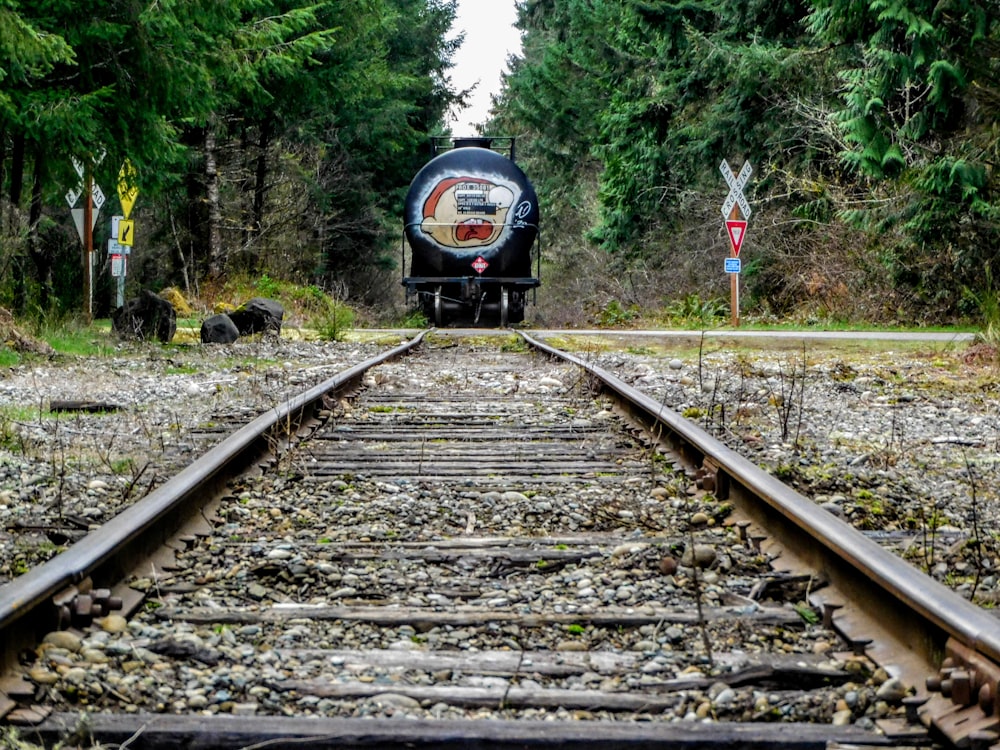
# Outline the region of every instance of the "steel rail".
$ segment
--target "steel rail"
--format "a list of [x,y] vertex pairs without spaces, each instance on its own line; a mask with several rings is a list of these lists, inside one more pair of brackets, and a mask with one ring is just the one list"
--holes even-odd
[[625,402],[631,411],[653,429],[655,437],[670,443],[690,472],[711,473],[717,496],[731,501],[787,549],[825,575],[841,594],[847,593],[855,607],[869,608],[873,620],[865,620],[862,628],[876,627],[897,642],[891,656],[912,662],[896,665],[920,693],[947,655],[953,655],[955,640],[975,655],[965,665],[980,674],[973,681],[972,697],[961,702],[970,707],[976,700],[975,691],[985,684],[988,690],[978,698],[992,723],[998,713],[996,703],[1000,696],[995,676],[1000,672],[1000,620],[875,543],[844,522],[709,435],[705,431],[602,368],[518,331],[527,344],[548,355],[576,364]]
[[[0,588],[0,670],[11,663],[31,631],[38,633],[55,626],[55,609],[42,606],[67,588],[98,574],[121,573],[178,530],[186,509],[222,487],[225,481],[272,448],[275,440],[289,438],[329,395],[359,382],[364,373],[373,367],[404,355],[422,342],[425,331],[405,343],[358,364],[269,410],[206,452],[185,469],[54,558],[18,577]],[[32,616],[34,627],[24,627],[24,618]]]
[[[623,401],[652,428],[654,437],[670,443],[690,472],[711,472],[717,497],[733,499],[741,511],[834,581],[831,587],[850,591],[853,605],[855,589],[867,589],[865,599],[903,645],[917,651],[926,664],[940,662],[950,636],[977,652],[974,658],[995,661],[1000,649],[1000,628],[992,617],[883,549],[708,435],[704,431],[599,367],[519,332],[526,342],[539,351],[578,366]],[[5,659],[15,656],[19,640],[31,634],[24,618],[46,612],[50,620],[55,610],[51,600],[68,585],[130,569],[132,560],[146,558],[159,541],[175,535],[182,523],[212,490],[223,490],[225,479],[254,462],[316,417],[315,410],[330,395],[355,385],[367,369],[407,353],[422,341],[422,333],[409,342],[343,372],[265,414],[211,450],[170,481],[59,556],[0,588],[0,649]],[[622,747],[705,747],[710,746],[779,747],[778,736],[796,748],[824,747],[832,737],[851,743],[853,728],[809,727],[762,728],[757,725],[668,730],[655,727],[585,727],[570,742],[563,728],[538,729],[511,722],[451,725],[437,721],[413,723],[411,736],[388,727],[372,735],[373,722],[311,725],[296,729],[280,718],[259,717],[273,733],[274,746],[290,746],[306,736],[315,747],[373,744],[399,747],[430,742],[436,746],[479,747],[488,739],[499,747],[550,746],[596,747],[610,743]],[[218,746],[232,746],[240,732],[262,732],[244,717],[165,717],[162,742],[149,747],[174,747],[179,736],[220,732]],[[124,739],[150,729],[145,716],[140,727],[129,725],[130,717],[98,718]],[[65,732],[68,723],[48,722],[45,729]],[[882,616],[895,603],[898,616]],[[733,734],[721,740],[719,732]]]

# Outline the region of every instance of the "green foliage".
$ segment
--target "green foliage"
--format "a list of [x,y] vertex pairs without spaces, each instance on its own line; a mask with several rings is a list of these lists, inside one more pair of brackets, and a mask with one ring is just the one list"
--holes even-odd
[[529,347],[523,338],[515,335],[502,338],[499,346],[500,352],[521,353],[529,351]]
[[[717,165],[751,160],[755,171],[747,192],[755,210],[745,269],[749,304],[780,313],[804,304],[835,311],[825,275],[838,277],[841,298],[860,299],[868,291],[875,316],[895,315],[901,301],[927,314],[959,314],[982,289],[984,268],[1000,273],[1000,192],[995,164],[1000,163],[1000,19],[993,0],[684,0],[525,0],[518,7],[524,54],[512,60],[489,130],[518,136],[519,159],[538,191],[554,252],[545,262],[564,270],[565,299],[621,299],[607,324],[625,324],[632,308],[692,294],[705,301],[716,297],[719,273],[706,259],[717,249],[718,207],[725,193]],[[78,181],[71,156],[91,170],[110,202],[97,226],[96,246],[104,247],[120,168],[126,155],[137,169],[139,240],[129,261],[129,290],[175,285],[195,295],[239,273],[280,291],[284,283],[338,291],[337,298],[384,309],[395,284],[401,202],[410,178],[425,160],[426,137],[443,131],[446,115],[466,94],[449,88],[449,64],[459,41],[449,31],[456,12],[453,0],[164,0],[147,4],[0,1],[0,215],[0,304],[43,318],[79,308],[82,276],[79,247],[63,197]],[[98,315],[106,314],[112,279],[99,263]]]
[[597,325],[604,327],[615,327],[635,321],[640,315],[638,308],[634,306],[624,306],[619,300],[610,300],[601,309],[597,311],[595,318]]
[[805,603],[800,602],[793,605],[796,612],[807,625],[816,625],[821,619],[819,615],[812,607]]
[[108,335],[107,331],[97,326],[83,326],[71,319],[67,319],[59,322],[43,324],[35,332],[36,336],[44,340],[58,353],[72,356],[91,357],[112,357],[115,353],[115,347]]
[[[120,166],[127,155],[136,169],[138,242],[129,261],[129,284],[157,289],[173,284],[192,292],[206,281],[213,287],[232,272],[301,283],[342,284],[355,298],[374,300],[394,259],[389,250],[402,192],[424,158],[426,137],[437,129],[456,95],[447,88],[447,68],[456,43],[448,38],[456,7],[448,0],[233,0],[164,0],[150,4],[106,3],[84,9],[68,0],[0,0],[0,142],[1,208],[10,220],[0,230],[1,266],[14,280],[0,279],[3,298],[16,301],[18,311],[59,307],[58,275],[68,268],[70,293],[80,295],[79,249],[63,196],[77,181],[71,156],[90,169],[113,205]],[[110,205],[95,228],[95,246],[103,246]],[[99,263],[98,291],[110,281]],[[71,297],[63,308],[77,309],[80,299]]]
[[274,298],[278,296],[280,285],[277,281],[273,279],[268,275],[264,273],[254,284],[259,295],[270,298]]
[[425,329],[430,326],[429,320],[425,314],[421,309],[410,310],[397,324],[400,328]]
[[[750,160],[756,170],[747,195],[768,228],[757,253],[747,252],[758,285],[749,303],[788,310],[796,301],[814,304],[814,289],[833,287],[822,276],[850,266],[858,271],[851,284],[888,283],[871,304],[891,306],[894,292],[933,311],[955,310],[960,285],[973,287],[985,261],[1000,270],[994,249],[1000,242],[1000,210],[994,165],[1000,157],[1000,70],[995,53],[1000,22],[987,0],[961,0],[943,5],[932,0],[814,0],[771,3],[697,0],[691,2],[583,0],[555,3],[526,2],[520,16],[526,52],[511,69],[497,122],[531,135],[529,164],[561,227],[569,214],[589,223],[582,235],[615,255],[626,269],[645,271],[657,257],[694,258],[706,243],[705,224],[725,193],[717,171],[720,161]],[[580,213],[578,187],[567,188],[566,173],[599,179],[599,212]],[[827,268],[801,268],[802,253],[823,251]],[[664,273],[685,272],[683,262],[663,265]],[[838,294],[848,300],[856,290],[846,286]],[[703,277],[706,264],[689,261]]]
[[714,327],[729,317],[728,302],[721,298],[715,298],[703,300],[696,294],[686,296],[667,305],[665,312],[674,324],[686,327]]
[[311,323],[321,338],[332,341],[340,341],[346,332],[354,326],[355,320],[355,313],[353,309],[341,301],[330,299],[326,309],[317,316]]
[[978,338],[988,345],[995,347],[1000,347],[1000,291],[994,285],[992,273],[987,265],[985,272],[985,279],[982,290],[978,292],[969,288],[962,291],[965,299],[973,304],[980,317],[981,323]]

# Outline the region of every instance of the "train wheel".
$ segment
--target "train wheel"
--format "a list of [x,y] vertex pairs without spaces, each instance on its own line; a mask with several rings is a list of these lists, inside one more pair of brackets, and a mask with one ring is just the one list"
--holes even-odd
[[525,308],[525,296],[523,292],[511,291],[509,319],[512,324],[523,323]]
[[443,312],[442,289],[440,285],[436,287],[434,297],[434,322],[437,327],[441,327],[443,324]]
[[509,309],[510,303],[509,296],[510,294],[508,288],[504,286],[505,287],[501,287],[500,300],[500,327],[508,327],[509,323]]

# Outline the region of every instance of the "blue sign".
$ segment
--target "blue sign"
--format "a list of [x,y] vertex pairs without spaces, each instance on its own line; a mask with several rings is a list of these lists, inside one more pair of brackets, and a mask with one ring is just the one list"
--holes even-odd
[[739,274],[741,271],[741,259],[737,257],[733,258],[731,257],[725,259],[725,272]]

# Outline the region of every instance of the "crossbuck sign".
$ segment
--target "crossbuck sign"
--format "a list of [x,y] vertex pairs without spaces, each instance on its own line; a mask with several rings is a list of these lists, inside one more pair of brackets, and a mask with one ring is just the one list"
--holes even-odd
[[726,160],[723,160],[719,168],[730,190],[725,201],[722,206],[721,211],[724,220],[729,220],[734,206],[738,205],[744,219],[748,219],[751,213],[750,207],[743,193],[743,189],[749,180],[752,170],[750,163],[745,161],[738,175],[734,175]]
[[[732,257],[725,259],[725,271],[730,275],[731,295],[731,320],[734,327],[739,325],[739,276],[741,269],[741,263],[739,257],[741,246],[746,233],[747,221],[751,213],[750,207],[744,195],[743,190],[753,172],[749,161],[745,161],[739,173],[735,174],[731,169],[725,159],[718,167],[730,189],[721,209],[732,248]],[[742,218],[733,215],[737,206]]]

